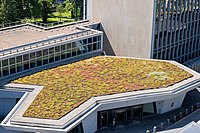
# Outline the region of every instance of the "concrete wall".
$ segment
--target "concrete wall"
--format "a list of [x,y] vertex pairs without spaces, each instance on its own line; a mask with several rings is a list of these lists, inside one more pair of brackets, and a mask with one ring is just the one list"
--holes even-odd
[[0,127],[0,133],[26,133],[28,132],[18,131],[13,131],[4,129],[1,125]]
[[160,101],[156,102],[157,113],[160,114],[161,114],[171,111],[180,107],[181,107],[182,104],[185,97],[186,93],[184,93],[180,94],[180,95],[176,97],[172,97],[171,99],[167,99],[163,101]]
[[105,33],[104,38],[104,49],[107,54],[111,55],[124,56],[133,57],[150,58],[151,54],[152,27],[153,23],[153,18],[154,0],[88,0],[88,14],[91,19],[100,21],[102,24],[102,29]]
[[97,111],[94,112],[87,117],[87,118],[82,121],[82,122],[84,129],[84,133],[93,133],[97,131]]

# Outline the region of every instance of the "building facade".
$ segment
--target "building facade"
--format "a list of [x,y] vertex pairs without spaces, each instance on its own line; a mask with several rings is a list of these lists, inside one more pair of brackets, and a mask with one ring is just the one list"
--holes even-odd
[[[200,62],[196,59],[200,56],[199,27],[199,17],[200,13],[199,8],[200,0],[144,0],[140,1],[126,0],[118,0],[120,1],[110,0],[109,2],[105,0],[89,0],[88,3],[88,13],[91,19],[97,20],[101,22],[101,29],[105,32],[104,39],[104,49],[107,54],[146,58],[172,60],[178,61],[180,63],[186,64],[190,61],[190,66],[192,69],[196,65],[195,69],[200,71]],[[191,64],[191,60],[196,60],[192,62],[194,64]]]
[[[89,28],[79,27],[79,30],[74,33],[64,34],[59,34],[55,36],[51,36],[43,40],[39,40],[35,42],[24,44],[20,44],[19,46],[15,46],[7,48],[0,50],[0,78],[3,79],[1,83],[6,83],[5,80],[10,80],[15,76],[19,77],[27,74],[31,72],[38,71],[49,68],[64,64],[68,61],[73,61],[82,59],[85,57],[93,56],[102,53],[103,38],[103,34],[101,31],[93,30]],[[9,30],[9,32],[14,32],[18,33],[18,29],[24,27],[18,26],[12,29],[16,31]],[[2,36],[6,36],[8,33],[2,33],[1,37]],[[58,30],[58,27],[48,32],[54,32],[53,30]],[[4,30],[0,32],[6,32]],[[47,35],[47,32],[43,33]],[[35,34],[39,34],[38,30],[37,33]],[[27,37],[28,39],[28,34]],[[16,37],[11,37],[14,38]]]
[[156,3],[156,13],[154,31],[153,54],[153,58],[160,59],[166,59],[178,61],[178,62],[183,63],[200,56],[200,49],[199,34],[200,30],[199,21],[199,17],[200,13],[199,8],[200,1],[198,0],[157,0]]

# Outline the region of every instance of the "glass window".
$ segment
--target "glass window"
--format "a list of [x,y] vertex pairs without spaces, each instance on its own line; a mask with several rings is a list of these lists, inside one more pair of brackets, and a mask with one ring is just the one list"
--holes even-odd
[[29,61],[25,62],[24,63],[24,70],[28,70],[29,68]]
[[61,60],[65,59],[66,57],[66,52],[64,51],[62,52],[61,53]]
[[72,48],[76,48],[77,46],[75,42],[72,43]]
[[91,52],[93,50],[92,45],[91,43],[89,46],[88,44],[88,52]]
[[66,43],[67,49],[71,49],[71,43],[67,44]]
[[24,56],[23,54],[23,61],[25,61],[29,60],[29,54],[25,54]]
[[10,65],[15,64],[15,58],[11,58],[10,57],[9,62]]
[[34,59],[35,57],[35,52],[31,53],[30,54],[30,59]]
[[3,75],[4,76],[5,76],[9,75],[9,71],[8,67],[4,67],[3,69],[2,67]]
[[101,42],[96,43],[98,44],[97,48],[100,49],[101,49]]
[[42,51],[37,51],[36,54],[37,57],[41,57],[42,55]]
[[98,41],[101,41],[101,36],[98,36]]
[[42,66],[42,58],[38,58],[40,59],[37,59],[37,67],[40,66]]
[[54,61],[54,55],[50,55],[49,58],[49,63],[55,62]]
[[55,48],[55,52],[60,52],[60,46],[56,46]]
[[48,49],[44,49],[46,50],[43,50],[43,56],[48,55]]
[[78,55],[82,54],[83,48],[83,46],[81,46],[77,48],[77,55]]
[[71,55],[71,50],[67,50],[67,58],[69,58],[73,55]]
[[22,56],[18,56],[17,58],[16,56],[17,63],[22,62]]
[[93,50],[97,50],[98,48],[97,47],[97,43],[94,43],[93,46]]
[[48,64],[48,56],[44,56],[46,57],[43,57],[43,65]]
[[61,51],[67,50],[66,49],[65,45],[61,45]]
[[87,53],[88,51],[88,45],[84,46],[83,47],[83,53]]
[[49,48],[49,54],[53,54],[54,52],[54,48]]
[[36,61],[35,60],[31,60],[30,63],[30,68],[35,68],[36,66]]
[[56,53],[55,56],[55,61],[59,61],[60,59],[60,53]]
[[92,38],[89,38],[88,41],[88,43],[92,43]]
[[74,49],[72,49],[72,56],[76,56],[77,54],[76,50],[78,49],[76,48]]
[[10,66],[10,74],[12,74],[16,73],[16,70],[15,65],[11,65],[13,66]]
[[2,61],[2,65],[3,67],[8,65],[8,59]]
[[87,44],[87,39],[84,39],[83,42],[83,44]]
[[97,42],[97,37],[93,37],[93,42]]
[[22,63],[18,64],[17,65],[17,72],[19,72],[23,71]]

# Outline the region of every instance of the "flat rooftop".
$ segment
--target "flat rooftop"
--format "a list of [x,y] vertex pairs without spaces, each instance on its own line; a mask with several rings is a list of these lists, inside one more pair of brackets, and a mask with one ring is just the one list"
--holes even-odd
[[53,69],[45,70],[23,78],[20,78],[12,82],[19,84],[35,85],[44,86],[44,87],[36,97],[28,108],[23,115],[23,117],[45,119],[58,120],[73,110],[92,97],[116,94],[137,91],[153,89],[161,89],[166,88],[189,78],[193,77],[193,75],[174,64],[170,62],[165,61],[151,60],[117,57],[101,56],[96,57],[84,60],[71,64],[61,66]]
[[47,29],[46,27],[46,29],[36,25],[30,24],[23,24],[11,27],[0,29],[0,50],[4,50],[10,48],[12,48],[18,46],[22,46],[22,45],[31,43],[36,42],[42,40],[48,39],[54,37],[63,35],[75,33],[80,31],[82,30],[77,29],[76,26],[88,26],[95,23],[96,22],[86,21],[84,22],[71,25],[62,26],[62,25]]

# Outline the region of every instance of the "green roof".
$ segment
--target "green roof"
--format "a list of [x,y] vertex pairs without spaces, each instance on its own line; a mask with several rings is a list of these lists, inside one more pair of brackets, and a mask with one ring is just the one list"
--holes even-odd
[[53,119],[57,120],[61,118],[74,109],[92,97],[106,95],[128,92],[136,91],[141,90],[152,89],[165,88],[175,84],[189,78],[193,76],[193,75],[180,68],[172,63],[163,61],[147,60],[128,58],[113,57],[99,56],[74,63],[47,70],[42,71],[26,77],[15,80],[14,83],[34,85],[40,85],[44,87],[23,115],[23,117],[39,118],[44,119]]

